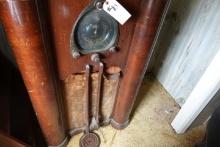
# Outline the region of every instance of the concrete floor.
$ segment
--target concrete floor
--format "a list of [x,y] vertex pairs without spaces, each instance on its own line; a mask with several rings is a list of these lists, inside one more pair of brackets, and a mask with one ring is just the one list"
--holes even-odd
[[[140,90],[137,100],[134,107],[134,111],[132,115],[130,125],[126,129],[122,130],[116,130],[109,126],[100,128],[97,132],[100,136],[101,140],[101,147],[192,147],[203,138],[205,130],[205,126],[200,126],[191,130],[186,133],[182,135],[177,135],[173,130],[170,125],[171,121],[179,110],[179,107],[161,85],[156,80],[150,79],[145,79]],[[69,142],[68,147],[79,147],[79,140],[82,134],[73,137]]]

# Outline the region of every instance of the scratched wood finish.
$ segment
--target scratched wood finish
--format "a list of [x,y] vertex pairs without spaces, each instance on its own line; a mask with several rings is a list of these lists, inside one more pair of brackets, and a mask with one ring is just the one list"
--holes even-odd
[[[80,128],[83,130],[85,126],[86,121],[83,116],[85,115],[86,111],[84,107],[83,108],[85,101],[84,97],[85,89],[85,75],[83,74],[73,74],[68,77],[64,82],[64,95],[66,108],[67,118],[68,127],[70,131],[68,132],[72,135],[77,134]],[[103,76],[104,80],[103,81],[103,85],[101,91],[101,96],[100,115],[100,119],[101,123],[109,123],[110,117],[113,110],[114,103],[118,86],[118,84],[119,74],[115,74],[113,75]],[[97,97],[98,73],[93,73],[91,76],[91,84],[90,91],[91,89],[90,98],[90,118],[95,115],[95,98]],[[92,123],[91,126],[92,130],[93,128]]]
[[[113,119],[115,123],[112,123],[113,126],[117,128],[121,125],[122,128],[126,126],[129,119],[129,116],[131,112],[139,87],[141,83],[146,70],[149,58],[150,50],[151,49],[158,29],[161,19],[167,0],[143,0],[141,4],[140,10],[137,21],[133,36],[133,39],[130,46],[130,50],[125,69],[123,79],[121,80],[117,98],[115,106],[113,115]],[[119,126],[116,124],[120,124]]]
[[[73,59],[71,54],[70,43],[70,35],[75,22],[79,15],[84,9],[87,5],[91,3],[91,0],[80,0],[82,1],[74,0],[49,0],[49,6],[52,30],[53,37],[55,46],[57,63],[60,77],[63,81],[69,75],[73,73],[79,73],[84,70],[85,64],[89,64],[95,66],[94,70],[97,71],[97,67],[95,63],[90,60],[90,55],[85,55],[78,59]],[[119,27],[120,31],[120,36],[118,46],[117,45],[118,51],[115,53],[110,53],[108,52],[102,53],[102,60],[107,68],[113,66],[119,67],[123,70],[125,65],[129,49],[130,43],[132,37],[136,19],[137,12],[140,4],[140,0],[132,1],[134,0],[120,0],[120,4],[121,3],[132,13],[133,17],[124,25]]]
[[[43,44],[36,12],[35,3],[32,1],[1,1],[0,5],[1,17],[3,20],[9,40],[13,48],[19,67],[20,68],[40,123],[49,145],[56,145],[64,139],[64,132],[58,110],[55,91],[47,61],[44,52]],[[119,128],[128,120],[138,89],[145,71],[149,53],[155,38],[158,26],[167,0],[121,0],[120,3],[128,9],[132,14],[132,18],[124,25],[119,27],[119,33],[120,35],[116,53],[105,52],[101,54],[102,60],[107,68],[120,69],[122,74],[119,85],[119,89],[113,84],[104,84],[103,89],[109,95],[114,96],[118,91],[114,108],[114,112],[111,116],[114,122],[118,122],[119,126],[114,125],[114,127]],[[80,73],[84,70],[85,64],[89,64],[93,66],[93,72],[97,71],[97,64],[90,60],[90,54],[74,60],[71,55],[70,42],[70,34],[76,19],[80,13],[90,2],[89,0],[75,1],[77,0],[58,0],[54,1],[50,0],[42,4],[49,6],[45,10],[45,15],[48,11],[50,25],[47,29],[51,31],[54,47],[56,54],[57,65],[60,79],[64,82],[72,75]],[[114,98],[110,98],[102,101],[103,112],[104,118],[109,118],[114,102]],[[71,115],[81,105],[67,106],[72,103],[67,102],[66,107],[72,109],[66,115]],[[78,86],[65,86],[66,92],[70,92]],[[84,116],[80,113],[70,117],[76,119],[78,115]],[[83,81],[80,80],[81,88],[78,90],[83,91],[82,85]],[[80,97],[79,102],[83,103],[83,97]],[[103,96],[104,99],[111,96]],[[98,81],[94,79],[94,84]],[[78,123],[80,128],[82,124]],[[113,88],[112,92],[108,92]],[[66,94],[71,96],[73,94]],[[70,128],[75,126],[70,126]]]
[[64,129],[61,121],[61,117],[59,113],[58,106],[56,99],[57,96],[55,91],[54,84],[52,77],[52,71],[50,71],[49,64],[45,53],[43,41],[41,37],[41,32],[37,14],[35,2],[27,0],[25,1],[16,0],[10,1],[0,0],[0,18],[6,31],[7,37],[12,48],[19,68],[31,99],[32,104],[36,113],[37,117],[48,144],[54,146],[58,145],[65,139]]
[[[131,0],[121,0],[119,1],[132,15],[131,19],[122,26],[119,27],[119,34],[118,51],[115,53],[111,53],[107,52],[101,53],[102,60],[107,68],[114,66],[120,69],[122,74],[119,85],[118,96],[117,95],[113,116],[113,121],[118,123],[119,125],[123,125],[128,119],[140,84],[145,71],[149,53],[155,37],[165,5],[168,0],[139,0],[135,1]],[[87,0],[78,1],[74,0],[49,0],[48,4],[53,40],[55,47],[57,63],[60,80],[64,80],[68,78],[69,75],[80,73],[84,70],[86,64],[91,64],[94,68],[93,72],[97,71],[97,67],[95,63],[90,60],[91,54],[85,55],[76,60],[72,58],[70,46],[70,35],[75,22],[79,15],[91,1]]]

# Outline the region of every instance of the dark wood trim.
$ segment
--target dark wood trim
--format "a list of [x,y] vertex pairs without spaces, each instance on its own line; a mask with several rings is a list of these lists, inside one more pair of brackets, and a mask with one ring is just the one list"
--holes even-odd
[[21,141],[14,138],[5,134],[0,132],[0,146],[3,147],[30,147],[30,145],[28,145],[22,142]]
[[30,0],[21,1],[19,0],[14,0],[12,1],[0,1],[0,18],[6,31],[7,37],[11,46],[24,81],[31,99],[32,104],[45,137],[47,141],[48,145],[54,146],[58,145],[63,142],[65,138],[65,134],[63,125],[59,109],[57,100],[57,96],[52,76],[52,72],[49,67],[49,62],[46,55],[38,17],[35,2]]
[[[79,1],[75,0],[48,0],[48,7],[50,18],[51,26],[51,30],[53,38],[54,47],[56,54],[57,65],[60,79],[64,80],[71,74],[83,73],[86,64],[93,66],[91,73],[92,72],[98,72],[99,66],[91,60],[91,54],[84,55],[77,59],[74,59],[71,54],[70,41],[71,32],[76,21],[81,12],[93,1],[89,0],[83,0]],[[112,67],[116,67],[123,70],[126,63],[126,59],[128,55],[128,51],[129,47],[131,41],[136,20],[136,10],[140,4],[140,0],[120,0],[124,7],[125,7],[132,13],[133,17],[130,18],[129,21],[124,24],[119,26],[119,41],[117,47],[117,52],[112,53],[107,51],[100,53],[101,60],[105,66],[105,70]]]
[[[118,94],[115,105],[114,111],[112,116],[113,121],[112,125],[117,128],[121,129],[120,124],[124,127],[126,126],[123,124],[128,124],[129,117],[138,91],[144,75],[146,70],[149,59],[149,55],[160,23],[161,19],[167,0],[142,0],[140,7],[140,12],[138,16],[133,36],[133,39],[131,43],[126,65],[123,78],[122,78],[119,89]],[[117,123],[117,126],[113,125]]]

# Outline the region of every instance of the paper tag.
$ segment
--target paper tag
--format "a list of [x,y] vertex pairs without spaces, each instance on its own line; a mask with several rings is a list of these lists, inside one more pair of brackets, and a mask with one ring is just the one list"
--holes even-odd
[[131,14],[119,3],[115,0],[106,0],[103,5],[103,10],[105,11],[109,14],[114,18],[122,25],[131,17]]

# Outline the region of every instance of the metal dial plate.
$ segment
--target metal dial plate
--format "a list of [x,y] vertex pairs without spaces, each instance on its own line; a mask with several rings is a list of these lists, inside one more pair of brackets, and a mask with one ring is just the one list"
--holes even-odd
[[78,52],[82,54],[85,54],[97,52],[102,52],[107,50],[115,46],[118,40],[118,23],[108,14],[103,10],[102,9],[98,9],[95,5],[96,1],[95,2],[82,12],[77,21],[72,32],[71,39],[71,48],[73,52]]

